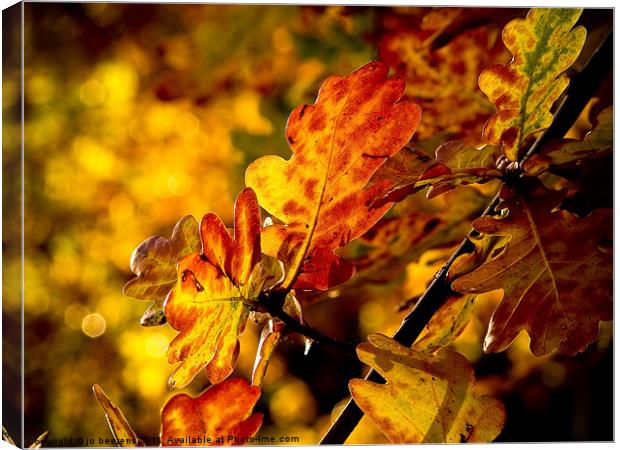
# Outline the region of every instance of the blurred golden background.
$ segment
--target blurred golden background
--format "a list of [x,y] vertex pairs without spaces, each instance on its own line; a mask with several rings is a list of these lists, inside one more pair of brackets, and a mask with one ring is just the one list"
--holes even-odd
[[[121,287],[130,279],[129,258],[136,245],[153,234],[169,237],[177,220],[187,213],[199,218],[212,211],[230,224],[234,199],[242,186],[246,164],[263,154],[290,154],[283,135],[287,115],[297,104],[313,102],[321,82],[330,74],[346,74],[376,57],[379,33],[397,18],[419,17],[421,8],[344,7],[87,4],[26,3],[25,8],[25,313],[25,445],[48,429],[52,440],[67,437],[110,437],[104,417],[90,389],[95,382],[101,385],[142,437],[159,434],[159,410],[172,394],[166,382],[172,370],[164,355],[174,332],[169,326],[140,327],[139,320],[148,303],[122,296]],[[507,400],[509,422],[500,440],[590,439],[610,432],[606,424],[598,423],[594,414],[607,404],[595,390],[574,392],[606,371],[611,359],[609,330],[592,350],[577,358],[534,358],[529,352],[525,335],[504,355],[482,356],[481,344],[487,320],[499,295],[489,295],[455,346],[475,364],[482,388]],[[313,348],[307,357],[298,343],[284,343],[271,361],[257,409],[266,415],[261,435],[298,436],[303,444],[317,443],[347,393],[347,380],[363,373],[362,365],[329,349]],[[347,293],[332,290],[329,302],[320,302],[307,309],[309,321],[324,333],[342,339],[359,339],[369,332],[393,333],[407,311],[394,312],[395,306],[412,295],[419,294],[449,253],[443,252],[410,264],[395,282],[364,287]],[[19,173],[19,154],[5,151],[18,145],[19,120],[9,115],[19,102],[19,70],[3,72],[4,177]],[[15,327],[20,305],[15,282],[20,277],[20,260],[13,243],[5,244],[3,309],[8,325]],[[237,375],[250,377],[259,331],[250,324],[242,339]],[[387,440],[366,418],[348,442],[381,443]],[[18,434],[14,415],[20,406],[17,392],[5,399],[4,420],[9,432]],[[549,413],[560,414],[547,434],[536,424],[524,435],[522,427]],[[203,374],[185,391],[195,395],[207,385]],[[5,238],[18,235],[18,223],[5,224]],[[17,192],[4,188],[6,208]]]

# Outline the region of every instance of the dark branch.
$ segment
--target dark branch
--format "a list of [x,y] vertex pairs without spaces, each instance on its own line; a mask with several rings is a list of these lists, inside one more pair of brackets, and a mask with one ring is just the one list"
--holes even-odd
[[274,292],[270,293],[262,293],[259,297],[259,304],[262,305],[271,316],[280,320],[285,324],[286,328],[290,331],[296,332],[309,338],[316,343],[336,349],[353,357],[357,358],[355,349],[357,344],[343,342],[325,335],[313,328],[301,323],[286,313],[283,308],[286,293],[282,292]]
[[[554,116],[553,124],[534,143],[521,162],[534,153],[551,140],[563,137],[573,124],[589,100],[594,94],[597,88],[611,71],[611,63],[613,59],[613,39],[610,32],[600,46],[596,48],[586,67],[573,78],[567,93]],[[473,245],[467,237],[454,253],[446,264],[438,273],[409,315],[404,320],[399,329],[394,336],[395,340],[408,347],[412,345],[433,315],[441,306],[449,294],[453,293],[446,279],[448,268],[457,256],[474,251]],[[343,444],[362,418],[363,413],[351,398],[348,403],[324,436],[319,444]],[[364,379],[382,384],[386,381],[375,371],[371,370]],[[483,215],[486,215],[494,211],[499,202],[499,194],[492,201]]]

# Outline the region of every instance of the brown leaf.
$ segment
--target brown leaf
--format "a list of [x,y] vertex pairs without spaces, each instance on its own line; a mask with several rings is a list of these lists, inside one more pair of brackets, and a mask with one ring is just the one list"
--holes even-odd
[[178,261],[188,254],[200,250],[200,239],[197,220],[190,216],[185,216],[179,220],[174,229],[170,239],[159,236],[154,236],[147,239],[136,248],[131,257],[130,268],[137,276],[124,285],[123,292],[127,296],[145,300],[150,300],[154,301],[144,314],[140,323],[145,326],[164,324],[166,320],[163,310],[163,302],[166,297],[176,282],[176,266]]
[[472,272],[454,280],[452,288],[463,293],[480,293],[498,289],[504,289],[504,297],[493,315],[485,342],[485,351],[502,351],[511,344],[521,330],[526,330],[531,338],[531,350],[536,355],[542,355],[555,351],[571,355],[583,350],[597,337],[599,321],[612,319],[612,266],[611,253],[600,248],[611,240],[612,210],[599,209],[583,219],[561,210],[551,211],[561,200],[561,193],[546,191],[538,188],[529,193],[515,194],[502,205],[510,211],[505,218],[482,217],[473,222],[473,227],[481,233],[510,239],[501,253]]
[[386,161],[375,173],[370,182],[370,185],[383,183],[391,185],[382,196],[374,199],[371,204],[372,208],[380,207],[392,202],[398,202],[421,189],[414,186],[420,176],[433,161],[431,156],[425,151],[411,143]]
[[479,150],[461,141],[448,141],[437,148],[435,160],[418,179],[415,184],[418,189],[428,186],[432,187],[427,194],[428,199],[449,191],[459,185],[465,185],[475,183],[485,183],[493,179],[499,179],[503,174],[496,166],[496,161],[500,153],[496,146],[486,146]]
[[602,111],[597,118],[596,124],[592,130],[586,136],[582,141],[570,139],[564,139],[550,143],[543,148],[540,154],[533,155],[524,163],[523,168],[531,175],[537,175],[552,168],[557,168],[577,164],[581,161],[588,159],[601,158],[611,154],[613,149],[613,108],[609,107]]

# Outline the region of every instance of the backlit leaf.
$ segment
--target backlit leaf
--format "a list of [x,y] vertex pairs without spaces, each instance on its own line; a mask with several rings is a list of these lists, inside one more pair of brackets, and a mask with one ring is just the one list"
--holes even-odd
[[482,183],[501,177],[503,173],[496,168],[496,161],[500,153],[496,146],[486,146],[479,150],[461,141],[449,141],[437,148],[435,161],[425,171],[415,183],[416,188],[431,186],[427,196],[431,198],[446,192],[461,184]]
[[183,393],[173,396],[163,407],[161,413],[161,430],[160,437],[162,446],[238,445],[247,443],[247,439],[254,436],[262,424],[262,413],[251,413],[261,393],[259,388],[252,386],[244,379],[234,378],[210,387],[197,397],[193,398]]
[[115,405],[111,401],[98,384],[93,384],[93,391],[99,403],[104,411],[110,429],[114,437],[115,444],[120,447],[136,447],[139,443],[137,436],[120,409]]
[[263,286],[265,277],[272,275],[260,265],[260,212],[256,197],[251,189],[247,188],[238,195],[235,205],[235,225],[233,237],[218,217],[211,213],[204,216],[200,224],[202,252],[188,255],[179,262],[177,270],[178,280],[165,302],[165,312],[171,326],[181,333],[170,343],[168,351],[168,363],[181,362],[171,377],[169,383],[171,387],[180,388],[188,384],[201,369],[206,366],[207,376],[212,383],[217,383],[229,376],[235,365],[239,347],[238,338],[244,329],[250,308],[249,303],[258,296]]
[[547,170],[551,167],[559,167],[571,164],[575,164],[585,159],[600,158],[611,154],[613,147],[613,108],[610,107],[602,111],[597,118],[597,123],[590,133],[581,141],[570,139],[565,139],[553,142],[543,148],[540,154],[532,155],[524,164],[524,169],[532,175],[537,175]]
[[552,120],[551,107],[568,85],[568,78],[564,73],[577,59],[585,40],[586,30],[581,26],[573,28],[581,13],[581,9],[535,8],[530,11],[525,19],[516,19],[508,23],[504,29],[502,36],[504,43],[513,55],[512,61],[506,65],[499,64],[488,67],[480,74],[479,86],[497,108],[497,113],[490,118],[484,127],[483,134],[485,142],[495,145],[502,144],[502,152],[509,160],[516,161],[523,155],[523,144],[531,135],[550,126]]
[[275,324],[273,320],[269,320],[262,329],[254,365],[252,375],[252,385],[257,387],[261,385],[267,369],[270,358],[280,341],[282,335],[281,330],[282,326],[279,324]]
[[422,173],[430,166],[433,161],[432,157],[424,150],[410,143],[408,145],[386,161],[375,173],[369,184],[390,182],[392,184],[381,197],[374,199],[371,205],[374,208],[383,206],[388,203],[400,201],[420,189],[415,184]]
[[140,299],[154,301],[144,314],[141,320],[141,325],[157,325],[165,323],[166,319],[163,310],[163,302],[166,297],[176,282],[176,266],[178,261],[189,253],[200,251],[200,239],[197,220],[190,216],[184,216],[176,225],[170,239],[159,236],[154,236],[147,239],[135,249],[131,257],[130,265],[131,269],[137,276],[123,286],[123,293],[128,296]]
[[596,339],[600,321],[612,319],[612,266],[610,250],[603,248],[610,243],[612,231],[612,213],[610,209],[598,209],[583,219],[561,210],[551,211],[560,203],[562,193],[548,192],[537,189],[530,193],[516,194],[502,205],[510,211],[505,218],[482,217],[473,222],[473,227],[481,233],[510,239],[501,253],[472,272],[454,280],[452,288],[462,293],[480,293],[502,288],[505,296],[493,314],[485,342],[485,350],[494,352],[505,350],[522,330],[526,330],[531,338],[531,350],[536,355],[543,355],[556,350],[571,355],[584,350],[589,343]]
[[435,312],[414,344],[413,349],[425,353],[432,353],[443,347],[450,345],[462,332],[470,320],[473,311],[476,295],[457,295],[451,295],[445,300],[440,308]]
[[292,287],[325,289],[343,282],[352,276],[354,267],[340,259],[333,251],[365,232],[384,215],[391,205],[370,210],[367,205],[385,189],[387,183],[378,183],[365,190],[366,185],[379,167],[409,141],[420,120],[420,108],[413,103],[399,102],[404,90],[404,81],[397,77],[387,78],[388,68],[384,63],[372,62],[345,77],[334,76],[325,80],[315,104],[298,106],[290,115],[286,135],[294,154],[288,161],[276,156],[262,157],[249,166],[246,172],[246,184],[255,190],[262,206],[283,223],[266,227],[263,231],[264,252],[284,260],[287,271],[282,287],[286,289]]
[[355,401],[393,443],[436,443],[489,442],[496,438],[503,426],[505,419],[505,411],[500,401],[489,396],[476,396],[474,373],[467,359],[456,352],[440,349],[434,356],[406,348],[395,341],[380,334],[373,334],[368,337],[369,342],[358,345],[357,351],[360,360],[377,370],[387,381],[385,386],[364,380],[354,379],[349,382],[349,388]]

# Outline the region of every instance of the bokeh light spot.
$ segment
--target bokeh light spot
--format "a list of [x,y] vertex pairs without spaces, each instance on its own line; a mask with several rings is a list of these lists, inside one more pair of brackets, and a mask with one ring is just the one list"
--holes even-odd
[[90,313],[83,318],[81,326],[83,333],[92,338],[98,337],[104,334],[106,329],[106,322],[104,317],[97,313]]

